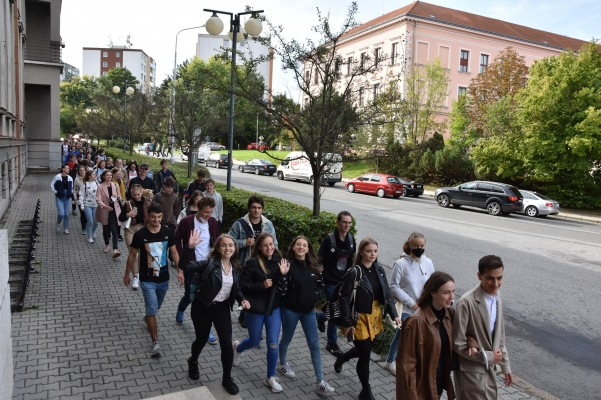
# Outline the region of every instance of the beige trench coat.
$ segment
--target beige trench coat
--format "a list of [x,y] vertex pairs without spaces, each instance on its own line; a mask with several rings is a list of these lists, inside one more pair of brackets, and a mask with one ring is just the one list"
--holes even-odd
[[[104,225],[108,225],[108,220],[109,210],[103,208],[110,206],[110,200],[107,187],[104,183],[98,184],[98,190],[96,194],[96,199],[98,206],[96,213],[96,221]],[[121,211],[118,200],[113,203],[117,219],[118,226],[122,225],[121,224],[118,217],[119,217]],[[117,183],[111,182],[113,196],[117,196],[121,199],[121,194]]]

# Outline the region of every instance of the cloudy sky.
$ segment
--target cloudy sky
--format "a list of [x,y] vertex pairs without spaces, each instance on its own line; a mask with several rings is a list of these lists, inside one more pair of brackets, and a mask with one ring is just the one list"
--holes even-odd
[[[62,0],[61,35],[67,47],[63,51],[63,60],[81,69],[83,47],[106,47],[111,37],[114,44],[124,44],[126,36],[130,34],[133,47],[143,50],[157,61],[157,82],[161,82],[173,70],[175,35],[180,29],[203,25],[210,16],[203,8],[217,9],[232,12],[242,12],[247,4],[256,9],[264,9],[267,17],[274,23],[283,26],[285,37],[302,40],[312,35],[311,27],[317,23],[316,12],[317,6],[325,13],[330,13],[333,27],[339,27],[351,0],[311,0],[293,1],[271,0],[171,0],[167,1],[151,0]],[[488,1],[466,0],[429,0],[430,3],[507,21],[584,40],[601,37],[601,2],[593,0],[496,0]],[[365,22],[406,5],[410,1],[376,0],[357,0],[359,10],[358,21]],[[178,64],[195,55],[196,34],[207,32],[203,28],[180,33],[178,41]],[[289,79],[275,63],[273,83],[275,91],[284,91],[289,84]]]

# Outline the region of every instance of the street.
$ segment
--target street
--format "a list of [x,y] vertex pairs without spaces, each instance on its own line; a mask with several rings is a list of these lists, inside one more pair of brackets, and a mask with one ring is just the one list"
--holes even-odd
[[[358,240],[369,235],[379,242],[379,261],[390,268],[401,252],[403,241],[414,231],[423,232],[427,238],[426,255],[431,258],[436,269],[450,273],[455,278],[458,297],[477,284],[477,262],[483,255],[494,254],[503,258],[506,271],[502,289],[507,334],[507,345],[513,373],[536,387],[562,399],[598,399],[601,392],[601,310],[593,304],[601,286],[601,225],[555,218],[535,219],[516,214],[492,218],[485,210],[442,208],[431,198],[382,199],[375,196],[348,193],[341,182],[334,187],[323,188],[321,210],[337,213],[342,210],[350,211],[357,220]],[[311,185],[290,181],[280,181],[274,176],[256,176],[232,170],[232,186],[280,198],[311,207]],[[209,168],[216,181],[225,182],[226,170]]]

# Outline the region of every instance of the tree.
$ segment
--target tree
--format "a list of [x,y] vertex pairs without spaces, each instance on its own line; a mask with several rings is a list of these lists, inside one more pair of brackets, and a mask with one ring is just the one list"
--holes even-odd
[[[136,87],[140,83],[134,75],[127,68],[123,67],[115,68],[108,71],[107,76],[108,80],[104,80],[104,89],[108,92],[112,92],[112,86],[120,86],[120,93],[115,95],[122,98],[128,86]],[[143,91],[147,88],[142,88]],[[109,87],[108,85],[113,85]]]
[[525,63],[525,58],[517,53],[511,46],[504,50],[500,51],[492,63],[488,65],[484,71],[476,76],[468,88],[468,92],[470,100],[468,110],[472,126],[482,135],[488,135],[486,114],[489,106],[504,97],[510,98],[510,105],[516,107],[516,102],[515,97],[526,84],[528,73],[528,68]]
[[468,110],[470,99],[467,95],[463,94],[458,97],[458,99],[452,102],[452,110],[450,116],[450,121],[449,125],[450,129],[450,137],[448,141],[449,146],[460,149],[464,154],[468,154],[471,149],[481,137],[477,130],[472,123]]

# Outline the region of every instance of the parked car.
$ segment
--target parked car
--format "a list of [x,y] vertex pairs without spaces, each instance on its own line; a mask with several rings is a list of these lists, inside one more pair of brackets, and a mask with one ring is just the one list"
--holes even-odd
[[463,206],[471,206],[486,209],[489,214],[495,216],[503,214],[508,214],[521,211],[523,204],[523,196],[519,190],[514,186],[502,183],[483,181],[471,181],[455,187],[448,187],[438,188],[435,192],[435,197],[440,207],[448,207],[452,205],[457,208]]
[[403,190],[404,186],[396,176],[383,174],[367,174],[347,181],[345,184],[346,189],[350,192],[359,192],[371,194],[375,194],[379,197],[391,196],[397,198],[403,195]]
[[270,150],[270,149],[269,145],[265,144],[261,144],[256,142],[253,142],[247,145],[247,150],[251,150],[255,149],[256,150],[263,151]]
[[417,197],[423,195],[424,191],[423,183],[418,182],[405,178],[398,177],[399,181],[403,184],[403,192],[402,197],[410,196]]
[[530,217],[546,217],[549,215],[555,215],[559,213],[560,209],[559,203],[539,193],[526,190],[520,190],[523,196],[523,208],[521,212]]
[[214,153],[204,160],[205,165],[207,168],[210,164],[211,165],[215,168],[227,167],[228,165],[228,155],[226,154],[222,154]]
[[264,175],[268,174],[272,177],[275,173],[277,168],[274,163],[268,160],[260,159],[252,159],[245,163],[239,165],[238,169],[242,172],[252,172],[258,175],[264,174]]
[[[278,179],[283,180],[289,179],[299,181],[305,181],[312,184],[314,179],[311,165],[306,153],[299,151],[289,152],[286,157],[280,164],[277,169],[277,175]],[[342,158],[339,154],[329,153],[325,153],[322,160],[327,161],[327,165],[321,170],[320,183],[324,185],[334,186],[336,182],[342,182]]]
[[[197,163],[201,164],[202,163],[203,163],[205,159],[209,157],[211,153],[210,148],[206,146],[201,146],[198,148],[197,155]],[[189,152],[187,148],[182,148],[182,152],[181,157],[183,162],[188,160],[188,156],[185,153]]]
[[276,150],[282,151],[284,150],[288,150],[288,146],[286,145],[277,145],[276,148]]
[[209,147],[211,151],[216,151],[225,150],[226,148],[226,147],[216,142],[205,142],[200,145]]

